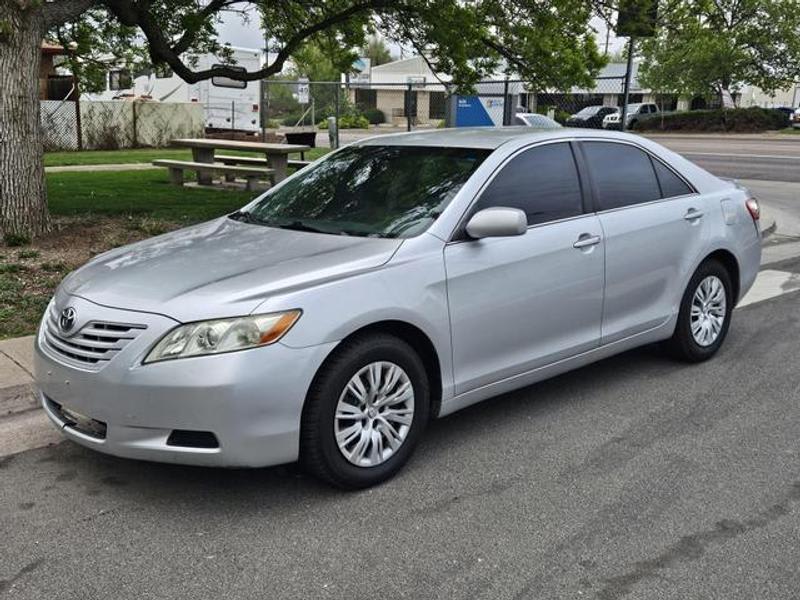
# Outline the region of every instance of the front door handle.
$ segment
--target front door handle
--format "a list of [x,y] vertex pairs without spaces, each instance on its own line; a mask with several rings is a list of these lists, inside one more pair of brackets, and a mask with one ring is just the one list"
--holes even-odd
[[683,218],[688,221],[694,221],[701,218],[703,216],[703,212],[695,209],[691,207],[686,213]]
[[598,235],[585,234],[581,234],[578,239],[578,240],[574,242],[573,247],[577,249],[581,249],[599,244],[602,238]]

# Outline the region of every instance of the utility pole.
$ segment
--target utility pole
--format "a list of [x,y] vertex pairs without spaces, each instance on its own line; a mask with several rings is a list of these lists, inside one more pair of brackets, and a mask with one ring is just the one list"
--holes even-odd
[[[260,112],[262,135],[262,142],[266,142],[267,137],[268,115],[268,100],[267,96],[268,92],[268,85],[265,79],[263,77],[260,81],[259,96],[260,100]],[[265,24],[264,33],[264,48],[265,64],[269,64],[269,39],[268,32]]]
[[632,35],[629,39],[626,73],[624,85],[624,101],[621,113],[621,130],[624,131],[627,129],[627,114],[630,91],[630,86],[632,75],[634,44],[634,38]]

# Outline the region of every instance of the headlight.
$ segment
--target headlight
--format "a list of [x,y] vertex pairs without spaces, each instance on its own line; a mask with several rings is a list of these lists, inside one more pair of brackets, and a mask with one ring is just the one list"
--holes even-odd
[[299,309],[284,312],[214,320],[191,323],[179,326],[169,332],[154,346],[143,362],[149,363],[180,358],[224,353],[267,345],[277,342],[294,324],[303,313]]

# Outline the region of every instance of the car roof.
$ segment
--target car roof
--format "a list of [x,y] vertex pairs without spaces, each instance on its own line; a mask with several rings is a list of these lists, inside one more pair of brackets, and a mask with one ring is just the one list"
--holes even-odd
[[392,145],[441,147],[495,149],[507,142],[513,141],[534,142],[559,139],[586,138],[595,137],[608,139],[613,138],[624,140],[641,139],[634,135],[606,130],[595,130],[579,128],[562,128],[534,129],[524,126],[508,126],[504,127],[474,127],[435,129],[394,134],[382,134],[361,140],[356,144],[363,145]]

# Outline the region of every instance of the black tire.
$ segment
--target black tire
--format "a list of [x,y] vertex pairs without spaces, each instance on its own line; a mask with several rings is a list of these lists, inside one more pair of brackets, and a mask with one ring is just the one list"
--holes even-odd
[[[343,343],[325,362],[315,377],[307,396],[302,416],[300,442],[300,462],[309,473],[338,487],[349,489],[357,489],[373,486],[394,476],[409,459],[419,441],[429,419],[430,403],[430,388],[424,364],[412,347],[404,341],[392,335],[381,333],[373,333],[356,337]],[[384,462],[375,466],[365,467],[355,465],[348,461],[339,449],[334,432],[334,419],[339,398],[349,381],[360,369],[376,361],[389,361],[402,368],[411,382],[414,394],[414,410],[412,422],[404,440],[397,450]]]
[[[732,313],[736,300],[733,296],[733,288],[730,275],[725,266],[716,260],[710,259],[702,263],[694,273],[683,295],[675,331],[672,337],[666,344],[668,351],[676,358],[690,362],[701,362],[707,360],[716,354],[726,338],[730,324]],[[722,283],[725,291],[726,307],[722,328],[714,342],[706,346],[701,345],[695,340],[691,330],[691,308],[694,295],[701,282],[708,276],[716,276]]]

